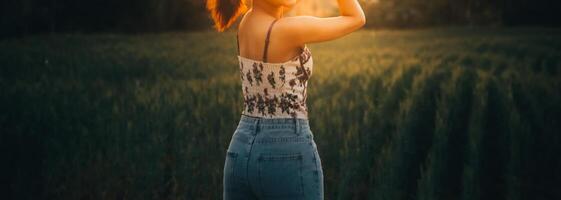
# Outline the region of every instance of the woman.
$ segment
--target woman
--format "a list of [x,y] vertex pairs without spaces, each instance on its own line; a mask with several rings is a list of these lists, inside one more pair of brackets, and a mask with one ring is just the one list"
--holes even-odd
[[323,171],[319,154],[309,125],[306,98],[307,82],[312,74],[313,63],[311,53],[305,44],[332,40],[353,32],[365,24],[364,14],[357,0],[338,0],[340,16],[323,18],[308,16],[282,17],[285,11],[295,5],[297,0],[253,0],[251,9],[248,10],[243,0],[207,0],[207,7],[210,11],[218,31],[223,31],[231,25],[239,15],[245,13],[238,26],[238,57],[244,102],[244,108],[241,118],[228,147],[225,160],[223,183],[223,199],[323,199]]

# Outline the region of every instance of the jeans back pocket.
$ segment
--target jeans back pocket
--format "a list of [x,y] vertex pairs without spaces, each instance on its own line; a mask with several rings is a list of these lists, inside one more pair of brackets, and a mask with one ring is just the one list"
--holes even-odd
[[261,192],[264,197],[297,197],[303,195],[302,157],[301,153],[287,153],[283,154],[261,154],[259,158],[259,169],[258,173],[259,177]]

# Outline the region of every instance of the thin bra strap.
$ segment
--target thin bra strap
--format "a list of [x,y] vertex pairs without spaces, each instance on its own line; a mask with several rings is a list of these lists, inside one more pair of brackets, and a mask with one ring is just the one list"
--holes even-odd
[[278,19],[275,19],[271,24],[269,27],[266,38],[265,43],[264,51],[263,56],[263,62],[267,62],[267,57],[269,42],[270,34],[273,26]]
[[239,28],[236,35],[237,43],[237,49],[238,55],[240,55],[239,42]]

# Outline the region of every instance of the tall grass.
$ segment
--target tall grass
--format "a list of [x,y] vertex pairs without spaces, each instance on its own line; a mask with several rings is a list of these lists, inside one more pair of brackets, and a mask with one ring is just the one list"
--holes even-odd
[[[451,28],[413,31],[360,31],[337,41],[310,45],[315,65],[308,92],[309,116],[324,168],[326,199],[561,199],[561,156],[561,35],[559,30],[537,29],[512,29],[484,30]],[[239,120],[243,104],[237,64],[234,33],[195,32],[139,35],[52,35],[0,41],[0,144],[3,161],[2,174],[8,199],[220,199],[222,195],[222,171],[226,148]]]

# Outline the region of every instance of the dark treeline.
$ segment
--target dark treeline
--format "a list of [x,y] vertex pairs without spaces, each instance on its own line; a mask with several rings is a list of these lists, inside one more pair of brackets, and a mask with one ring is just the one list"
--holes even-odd
[[486,26],[490,25],[499,26],[531,26],[535,25],[542,26],[557,26],[561,25],[561,1],[553,0],[432,0],[428,1],[408,0],[378,0],[378,3],[373,3],[366,6],[368,22],[369,27],[417,27],[451,25],[469,25]]
[[[179,30],[208,29],[212,24],[205,10],[205,0],[5,0],[1,2],[0,37],[15,36],[22,36],[36,33],[63,32],[96,32],[101,31],[134,33]],[[368,17],[368,27],[416,27],[454,25],[475,25],[479,26],[496,25],[505,26],[522,25],[561,26],[561,1],[551,0],[429,0],[425,1],[411,0],[387,0],[369,1],[361,0]]]
[[196,29],[209,26],[210,20],[205,13],[204,0],[3,0],[1,4],[0,37],[26,35],[35,33],[54,32],[97,32],[101,31],[114,32],[126,32],[130,33]]

